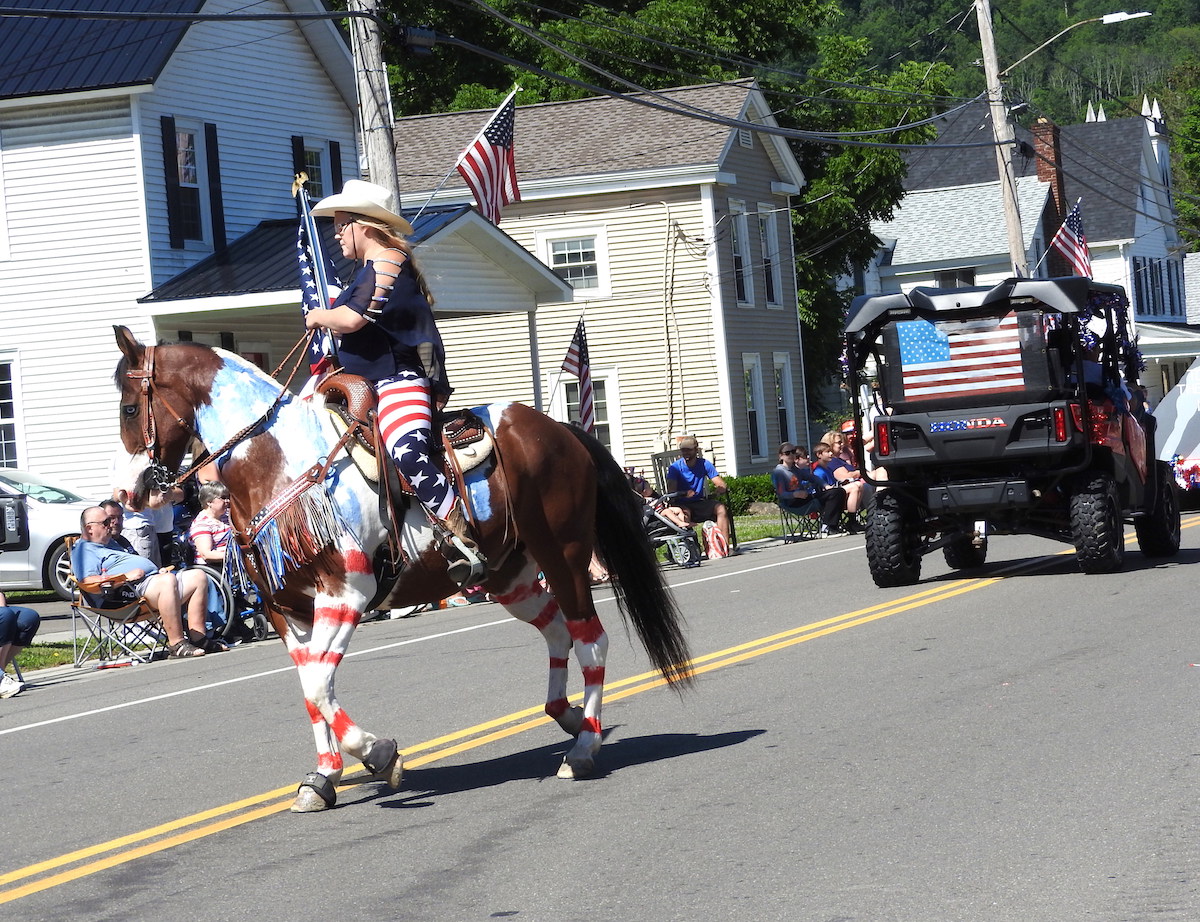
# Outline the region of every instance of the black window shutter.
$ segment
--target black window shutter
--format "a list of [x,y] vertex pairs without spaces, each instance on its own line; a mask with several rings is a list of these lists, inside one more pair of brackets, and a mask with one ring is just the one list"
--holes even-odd
[[217,129],[216,124],[206,123],[204,127],[207,168],[208,190],[214,252],[223,252],[227,247],[227,239],[221,182]]
[[179,189],[177,142],[175,120],[170,116],[161,116],[161,125],[167,212],[170,247],[174,249],[184,249],[184,241],[180,218],[181,205]]
[[343,184],[342,161],[341,144],[336,141],[329,141],[329,148],[330,170],[330,180],[329,193],[339,192],[342,188]]
[[293,165],[293,174],[295,175],[305,171],[305,146],[303,136],[294,136],[291,137]]

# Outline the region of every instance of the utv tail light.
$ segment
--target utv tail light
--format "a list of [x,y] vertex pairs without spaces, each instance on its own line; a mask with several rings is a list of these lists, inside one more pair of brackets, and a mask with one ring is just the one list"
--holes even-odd
[[1085,429],[1082,405],[1074,403],[1070,404],[1070,413],[1076,430],[1086,433],[1090,441],[1095,444],[1104,444],[1106,439],[1107,417],[1111,409],[1111,405],[1107,407],[1095,401],[1089,401],[1089,406],[1091,421],[1090,429]]
[[881,457],[889,456],[891,452],[890,439],[890,429],[888,423],[884,420],[878,420],[875,425],[875,454]]
[[1062,407],[1055,407],[1053,410],[1053,424],[1055,441],[1061,443],[1067,441],[1067,431],[1066,410]]

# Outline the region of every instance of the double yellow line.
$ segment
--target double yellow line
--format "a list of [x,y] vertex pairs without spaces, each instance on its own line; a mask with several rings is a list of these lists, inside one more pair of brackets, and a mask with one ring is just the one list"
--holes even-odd
[[[287,810],[296,792],[293,784],[68,853],[0,875],[0,905],[9,902]],[[850,612],[695,658],[689,662],[696,674],[702,674],[844,630],[993,585],[1007,576],[1000,575],[986,578],[953,580],[898,599]],[[539,705],[403,749],[406,769],[419,767],[551,723]],[[666,685],[665,680],[654,671],[605,684],[605,699],[610,702]],[[362,764],[347,767],[353,775],[344,781],[339,791],[373,779],[368,775],[359,773]]]

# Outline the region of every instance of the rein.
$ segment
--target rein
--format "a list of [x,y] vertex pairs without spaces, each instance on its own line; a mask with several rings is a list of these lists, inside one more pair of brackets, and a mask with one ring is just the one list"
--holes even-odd
[[[213,458],[219,457],[264,425],[289,393],[288,389],[300,366],[299,358],[293,365],[286,381],[272,403],[262,415],[232,436],[218,449],[211,451],[206,448],[187,465],[170,484],[164,485],[164,490],[180,486],[195,474],[196,470]],[[155,346],[147,346],[142,369],[130,369],[125,373],[129,379],[142,382],[139,403],[141,409],[143,445],[152,462],[159,462],[155,456],[157,447],[157,427],[152,408],[152,392],[155,370]],[[189,432],[203,445],[203,440],[198,432],[171,404],[160,392],[157,397],[180,427]],[[312,337],[312,332],[306,332],[272,373],[273,378],[293,358],[302,345],[307,345]]]

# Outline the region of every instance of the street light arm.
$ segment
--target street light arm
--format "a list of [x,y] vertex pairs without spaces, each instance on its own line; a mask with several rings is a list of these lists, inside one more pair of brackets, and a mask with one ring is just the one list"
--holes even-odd
[[1016,67],[1074,29],[1087,24],[1100,23],[1107,25],[1153,15],[1149,12],[1143,11],[1134,13],[1124,12],[1109,13],[1103,16],[1086,19],[1071,24],[1049,39],[1045,41],[1010,65],[999,73],[1000,78],[1008,76]]

